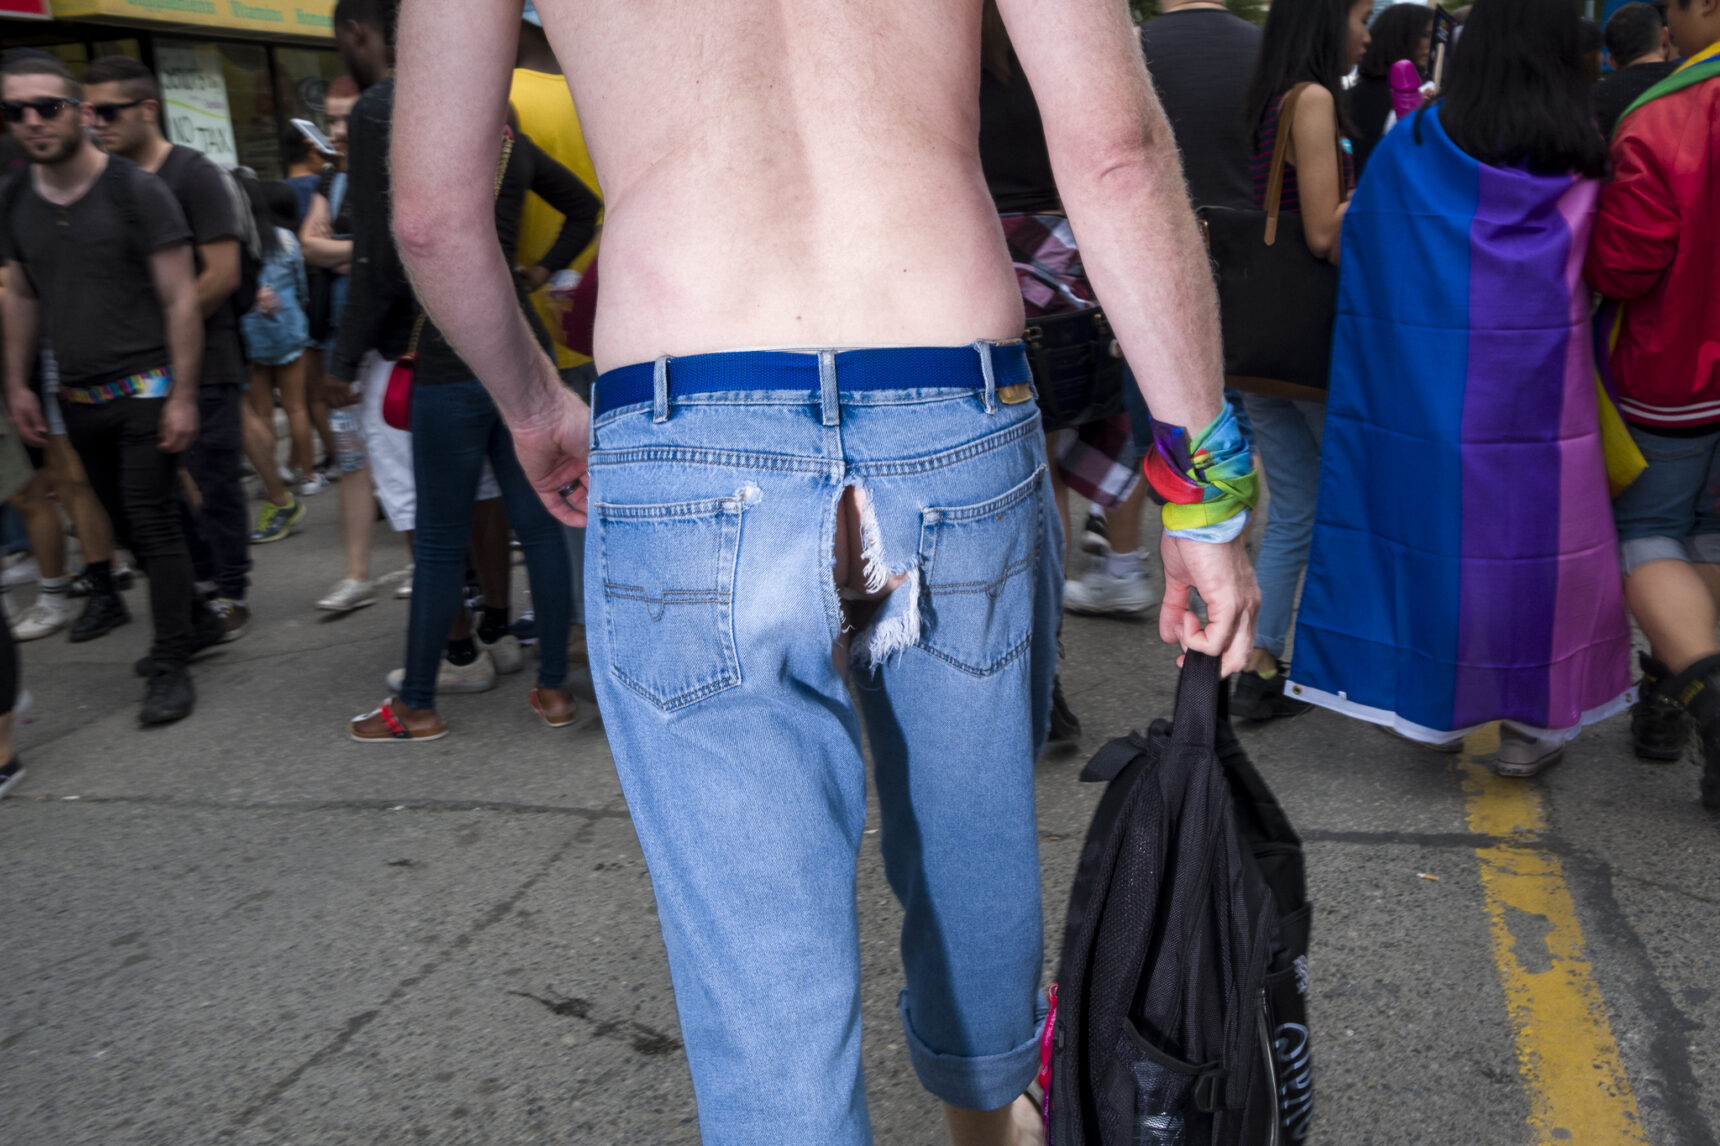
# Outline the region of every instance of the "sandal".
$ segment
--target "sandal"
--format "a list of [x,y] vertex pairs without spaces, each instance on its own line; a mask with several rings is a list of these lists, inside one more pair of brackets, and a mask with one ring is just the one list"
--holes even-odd
[[528,699],[531,706],[547,726],[558,729],[572,726],[578,721],[579,713],[578,699],[571,695],[566,696],[570,706],[565,716],[559,719],[553,719],[545,710],[539,698],[540,688],[533,687],[528,694]]
[[[383,700],[373,711],[353,718],[348,725],[349,736],[355,741],[364,742],[430,741],[439,739],[447,735],[446,724],[438,717],[435,725],[429,728],[414,730],[403,724],[392,710],[393,699]],[[384,726],[380,729],[361,729],[360,724],[378,717]]]

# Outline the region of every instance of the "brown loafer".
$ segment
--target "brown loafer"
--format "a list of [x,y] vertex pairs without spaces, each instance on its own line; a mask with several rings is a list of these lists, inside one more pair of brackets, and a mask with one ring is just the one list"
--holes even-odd
[[[552,690],[533,687],[528,694],[529,703],[545,724],[552,728],[563,728],[571,726],[577,722],[579,709],[577,698],[564,690]],[[543,699],[545,693],[565,703],[565,708],[553,701],[546,706]]]
[[390,699],[381,702],[376,709],[356,717],[349,722],[348,729],[351,739],[361,742],[392,742],[437,740],[448,734],[445,723],[438,716],[432,726],[416,729],[410,728],[403,723],[393,710],[394,701]]

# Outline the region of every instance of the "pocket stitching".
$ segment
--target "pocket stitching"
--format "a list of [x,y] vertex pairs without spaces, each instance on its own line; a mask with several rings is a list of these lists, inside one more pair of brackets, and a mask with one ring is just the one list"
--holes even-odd
[[[926,573],[922,580],[922,590],[928,597],[986,594],[991,601],[998,601],[1009,582],[1036,566],[1042,554],[1043,506],[1035,505],[1033,515],[1033,543],[1026,555],[1009,565],[993,580],[934,584],[930,576],[936,566],[938,526],[946,523],[968,523],[1010,511],[1028,500],[1039,490],[1047,466],[1040,463],[1029,477],[1015,487],[985,502],[965,507],[928,507],[922,511],[921,564]],[[967,663],[954,654],[932,646],[926,633],[922,633],[914,646],[961,671],[980,678],[994,675],[1021,657],[1030,647],[1033,635],[1033,621],[1030,615],[1024,635],[983,667]]]
[[[731,589],[665,590],[652,612],[653,598],[640,586],[612,581],[605,575],[603,583],[605,600],[632,600],[644,603],[653,623],[660,622],[670,604],[715,604],[722,609],[719,634],[721,661],[708,678],[672,696],[659,696],[644,683],[626,672],[613,659],[616,646],[614,610],[606,608],[604,621],[611,651],[610,675],[661,712],[670,713],[740,684],[742,679],[734,635],[733,585],[738,574],[739,531],[747,499],[731,497],[655,505],[626,505],[614,503],[593,503],[600,522],[642,522],[711,519],[718,526],[719,559],[726,559],[718,575]],[[608,547],[603,550],[603,573],[608,573]]]

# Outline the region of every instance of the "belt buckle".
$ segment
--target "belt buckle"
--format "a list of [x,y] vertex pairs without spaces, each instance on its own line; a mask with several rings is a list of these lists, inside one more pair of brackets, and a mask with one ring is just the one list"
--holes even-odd
[[998,388],[997,393],[999,399],[1003,404],[1014,405],[1024,403],[1032,399],[1032,392],[1030,383],[1022,382]]

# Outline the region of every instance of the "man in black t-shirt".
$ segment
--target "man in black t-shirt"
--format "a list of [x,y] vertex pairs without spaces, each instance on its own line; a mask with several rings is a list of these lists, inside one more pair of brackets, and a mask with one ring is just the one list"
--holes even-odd
[[61,375],[60,397],[68,436],[118,533],[147,571],[156,640],[140,666],[150,680],[140,717],[145,724],[167,723],[189,715],[195,699],[187,665],[194,643],[192,562],[179,516],[178,457],[198,434],[197,391],[203,339],[187,225],[173,197],[161,181],[122,159],[103,154],[88,137],[82,90],[56,61],[24,60],[0,70],[4,115],[31,159],[31,170],[11,183],[0,203],[0,252],[5,256],[6,391],[9,409],[23,439],[39,446],[46,432],[41,406],[27,384],[31,360],[41,340],[54,350]]
[[1161,15],[1141,26],[1141,40],[1149,71],[1180,150],[1193,204],[1252,209],[1251,145],[1244,107],[1246,90],[1260,50],[1262,33],[1257,27],[1227,11],[1224,5],[1210,0],[1162,0]]
[[1605,26],[1603,37],[1610,64],[1616,70],[1605,76],[1594,86],[1592,97],[1596,118],[1604,134],[1610,138],[1618,120],[1636,99],[1678,67],[1664,18],[1659,8],[1649,3],[1629,3],[1616,10]]
[[233,297],[240,283],[244,218],[231,179],[198,150],[170,143],[161,132],[161,93],[153,73],[130,57],[111,56],[92,61],[85,74],[85,84],[98,138],[110,153],[125,157],[164,181],[183,211],[195,243],[198,299],[204,320],[205,349],[199,396],[200,434],[185,456],[186,469],[202,497],[192,536],[200,576],[214,582],[216,594],[211,604],[226,624],[225,640],[237,639],[248,627],[249,517],[241,475],[243,386],[250,378],[240,334],[240,310]]

